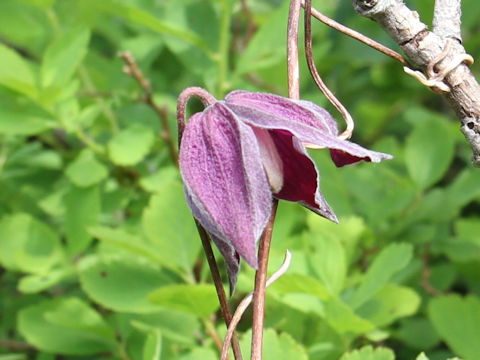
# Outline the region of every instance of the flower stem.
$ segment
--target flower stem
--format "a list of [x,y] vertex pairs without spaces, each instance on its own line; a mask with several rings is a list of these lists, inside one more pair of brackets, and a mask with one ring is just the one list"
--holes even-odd
[[[235,329],[239,322],[243,314],[252,301],[254,292],[251,292],[243,299],[237,307],[231,321],[226,334],[222,349],[221,360],[226,360],[228,352],[228,348],[232,338],[234,334]],[[274,283],[277,280],[287,271],[291,261],[291,254],[287,249],[284,261],[282,265],[266,282],[266,287],[268,287]]]
[[268,223],[260,240],[258,256],[259,260],[258,268],[255,279],[255,286],[253,298],[253,312],[252,335],[252,343],[251,360],[262,360],[263,337],[264,319],[265,301],[265,297],[267,274],[268,262],[271,239],[275,217],[278,204],[278,199],[273,199],[272,212]]
[[312,77],[320,90],[341,114],[345,121],[347,126],[343,133],[338,136],[341,139],[349,139],[353,133],[354,125],[353,118],[343,104],[338,100],[330,89],[326,85],[323,81],[316,68],[313,57],[312,48],[311,19],[312,10],[311,5],[311,0],[305,0],[304,8],[305,18],[304,22],[305,32],[305,50],[308,67]]
[[[216,290],[220,305],[227,329],[232,319],[232,316],[221,278],[212,249],[210,240],[207,233],[203,227],[195,220],[198,232],[200,236],[206,257],[208,262],[212,277]],[[233,336],[232,341],[232,346],[234,354],[235,360],[242,360],[242,356],[237,336]]]
[[290,6],[288,19],[287,42],[287,62],[288,84],[288,92],[289,98],[296,100],[300,99],[299,69],[298,40],[298,34],[301,0],[292,0]]

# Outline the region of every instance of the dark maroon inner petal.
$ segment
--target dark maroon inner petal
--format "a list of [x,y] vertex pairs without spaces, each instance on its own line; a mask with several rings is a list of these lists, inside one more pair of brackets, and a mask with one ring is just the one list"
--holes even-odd
[[309,158],[299,152],[294,148],[292,140],[293,136],[289,131],[282,130],[269,131],[276,146],[283,163],[284,184],[280,192],[273,195],[277,198],[294,202],[304,202],[317,209],[319,205],[315,203],[315,195],[317,187],[317,172],[313,163]]
[[331,157],[333,161],[337,167],[343,167],[343,166],[358,162],[362,160],[369,162],[371,162],[371,160],[368,156],[362,157],[355,156],[344,151],[335,149],[331,149],[330,151]]

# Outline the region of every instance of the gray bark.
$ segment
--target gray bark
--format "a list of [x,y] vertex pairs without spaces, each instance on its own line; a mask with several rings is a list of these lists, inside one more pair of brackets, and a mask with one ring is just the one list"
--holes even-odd
[[[429,64],[439,58],[447,42],[450,38],[450,47],[445,57],[434,66],[435,73],[439,73],[466,52],[461,43],[460,23],[461,9],[461,0],[436,0],[434,14],[434,22],[433,31],[428,31],[426,25],[422,23],[417,12],[409,10],[402,0],[352,0],[355,10],[361,15],[369,18],[380,24],[399,45],[410,60],[413,66],[425,73]],[[450,91],[442,93],[461,121],[461,129],[472,149],[472,163],[476,166],[480,166],[480,86],[466,64],[462,63],[446,74],[443,81],[448,87]]]

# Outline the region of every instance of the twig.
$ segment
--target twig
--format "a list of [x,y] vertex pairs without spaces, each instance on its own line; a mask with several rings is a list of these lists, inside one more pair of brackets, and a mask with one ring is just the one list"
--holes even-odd
[[430,282],[431,272],[429,266],[430,257],[429,256],[429,246],[427,246],[426,251],[423,255],[422,258],[421,282],[421,285],[427,294],[434,296],[438,296],[442,295],[442,292],[436,289]]
[[222,345],[223,347],[222,341],[214,325],[214,322],[210,319],[206,319],[202,322],[204,323],[206,333],[210,336],[219,352],[222,351]]
[[349,139],[353,132],[354,126],[354,122],[349,112],[326,85],[321,78],[315,65],[313,57],[312,48],[311,23],[311,0],[305,0],[304,10],[305,8],[305,18],[304,22],[305,30],[305,50],[308,67],[313,78],[318,87],[327,98],[335,107],[340,112],[346,123],[346,129],[337,137],[341,139]]
[[252,334],[252,341],[251,360],[262,360],[263,336],[264,322],[265,296],[267,272],[270,246],[273,227],[278,204],[278,200],[274,198],[272,206],[272,212],[268,223],[261,237],[258,254],[258,268],[255,279],[255,288],[253,296],[253,311]]
[[244,44],[246,45],[254,34],[256,30],[256,26],[253,17],[252,13],[249,8],[247,2],[247,0],[240,0],[242,12],[246,15],[245,16],[247,21],[247,26]]
[[[226,294],[224,290],[223,285],[216,261],[214,256],[209,237],[206,231],[195,218],[195,223],[203,246],[215,287],[226,326],[228,327],[231,321],[232,317]],[[189,87],[180,93],[177,103],[178,142],[179,149],[185,127],[186,107],[189,99],[193,96],[199,97],[206,107],[212,104],[217,100],[204,89],[197,87]],[[242,356],[237,336],[234,336],[232,340],[232,344],[235,360],[242,360]]]
[[462,42],[461,29],[461,0],[435,0],[434,13],[432,31],[441,38],[446,39],[456,39],[460,43]]
[[[228,353],[228,348],[234,334],[235,329],[244,313],[252,301],[254,292],[251,292],[243,299],[237,307],[231,321],[226,334],[222,349],[221,360],[226,360]],[[284,260],[281,266],[271,277],[267,279],[266,284],[266,289],[271,285],[283,275],[288,269],[290,265],[291,261],[291,253],[287,249]]]
[[162,130],[160,135],[166,143],[169,149],[170,155],[174,163],[178,163],[178,153],[174,144],[168,122],[168,114],[166,106],[160,106],[156,104],[153,98],[152,88],[149,80],[145,78],[135,59],[131,53],[127,51],[121,51],[118,55],[125,63],[123,70],[125,74],[132,76],[138,83],[144,91],[145,95],[144,99],[145,103],[153,109],[159,118],[162,125]]

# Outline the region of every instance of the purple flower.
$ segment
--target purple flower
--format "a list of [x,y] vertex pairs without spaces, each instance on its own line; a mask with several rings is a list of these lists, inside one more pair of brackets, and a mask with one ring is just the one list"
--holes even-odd
[[270,94],[233,91],[226,96],[224,100],[213,103],[202,112],[194,114],[186,125],[180,148],[180,167],[187,201],[195,217],[207,231],[225,258],[232,292],[234,288],[239,268],[240,254],[251,267],[257,268],[257,257],[256,244],[264,229],[271,213],[272,197],[297,202],[327,219],[337,222],[337,218],[320,191],[320,178],[317,168],[307,152],[305,145],[330,149],[332,159],[338,167],[362,160],[377,162],[392,156],[368,150],[348,141],[337,139],[338,131],[336,122],[327,111],[308,101],[294,100]]

